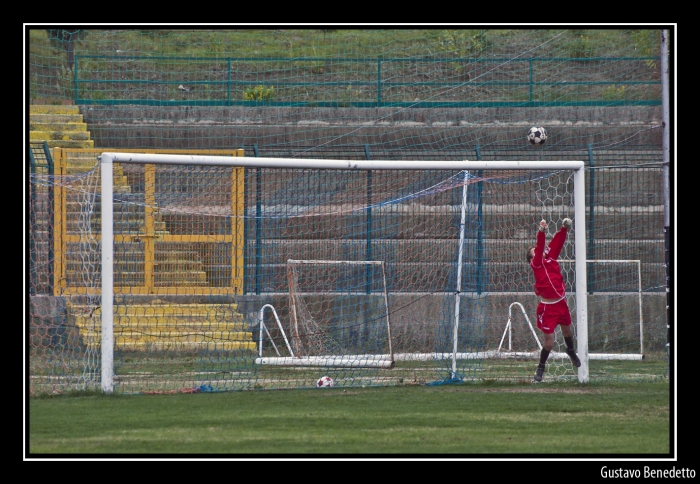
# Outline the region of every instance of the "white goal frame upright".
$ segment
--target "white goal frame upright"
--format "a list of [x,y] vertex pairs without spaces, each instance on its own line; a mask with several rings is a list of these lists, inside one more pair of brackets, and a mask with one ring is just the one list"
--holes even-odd
[[[574,216],[578,226],[585,227],[585,174],[584,161],[495,161],[375,160],[342,160],[239,157],[205,155],[181,155],[104,152],[99,158],[101,166],[101,227],[102,231],[101,278],[101,389],[107,393],[112,393],[114,385],[114,360],[113,306],[114,290],[113,187],[113,163],[215,166],[261,168],[284,168],[350,170],[464,170],[569,170],[573,172],[574,192]],[[582,365],[578,370],[578,380],[585,384],[589,379],[586,256],[585,230],[576,230],[574,239],[576,258],[576,284],[575,288],[578,354]]]

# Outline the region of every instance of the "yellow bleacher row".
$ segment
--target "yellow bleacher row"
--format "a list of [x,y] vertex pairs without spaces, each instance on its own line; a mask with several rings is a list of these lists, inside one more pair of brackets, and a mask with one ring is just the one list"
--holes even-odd
[[[181,304],[159,301],[152,304],[136,304],[118,308],[114,317],[114,340],[116,348],[124,350],[173,350],[177,351],[210,350],[255,349],[252,334],[234,304],[227,304],[224,310],[220,304]],[[95,148],[94,143],[77,105],[31,105],[30,110],[30,142],[46,141],[50,148]],[[101,309],[79,304],[68,304],[69,324],[77,329],[83,344],[90,346],[99,346],[101,335]],[[182,281],[193,271],[179,271],[181,275],[168,273],[161,274],[162,278],[172,279],[174,284],[185,286],[201,285],[191,280]],[[86,155],[85,159],[71,159],[72,169],[88,169],[96,163],[93,155]],[[126,176],[115,177],[115,183],[126,184]],[[206,276],[200,269],[192,276],[199,280]]]

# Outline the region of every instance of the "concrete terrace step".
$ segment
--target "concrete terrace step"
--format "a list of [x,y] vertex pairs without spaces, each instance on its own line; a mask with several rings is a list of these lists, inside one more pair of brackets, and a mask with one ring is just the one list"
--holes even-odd
[[81,148],[85,149],[94,148],[94,140],[53,140],[48,143],[51,148],[57,147],[64,148]]
[[[277,241],[273,244],[263,242],[261,253],[261,261],[265,264],[285,264],[288,259],[344,260],[355,256],[355,260],[366,257],[366,243],[362,241],[349,241],[355,243],[332,241]],[[373,241],[372,260],[387,260],[400,256],[406,262],[453,262],[457,248],[457,240],[447,240],[395,241]],[[642,263],[663,260],[665,245],[664,240],[609,240],[601,239],[595,241],[594,248],[588,247],[588,258],[615,259],[615,254],[624,253],[633,253]],[[527,240],[504,240],[484,239],[482,257],[489,262],[506,262],[510,260],[521,258],[532,243]],[[143,262],[144,250],[143,242],[115,243],[115,264],[125,264]],[[161,251],[156,245],[156,257],[159,262],[165,262],[169,259],[192,260],[199,252],[186,250],[178,251]],[[34,232],[32,241],[39,254],[48,254],[49,235],[45,229]],[[249,261],[255,261],[255,241],[248,241]],[[79,244],[68,244],[69,253],[78,253]],[[231,266],[227,263],[216,265],[223,270],[230,270]],[[465,244],[472,247],[476,244],[476,240],[466,240]]]
[[[389,262],[386,266],[386,274],[387,282],[392,291],[438,291],[445,290],[455,278],[456,264],[447,262],[440,263],[434,262]],[[466,263],[461,270],[469,285],[483,284],[486,291],[526,291],[531,287],[532,277],[525,261],[499,262],[488,261],[481,266],[475,263]],[[637,266],[629,262],[594,263],[589,269],[589,282],[595,282],[599,290],[633,291],[638,289]],[[286,291],[288,287],[287,264],[265,264],[258,266],[246,266],[246,277],[252,282],[259,273],[264,292]],[[160,272],[156,265],[155,282],[156,286],[187,286],[204,287],[213,286],[215,281],[207,278],[207,271],[183,270],[176,272]],[[645,263],[640,266],[643,288],[655,287],[663,285],[665,272],[663,263]],[[136,286],[143,285],[144,275],[143,269],[134,271],[117,263],[117,272],[115,276],[115,286]],[[73,285],[85,284],[83,270],[66,270],[66,283]],[[359,268],[355,280],[357,284],[364,284],[363,270]],[[562,263],[565,272],[573,271],[571,264]],[[99,281],[95,280],[93,284],[97,285]]]
[[[120,351],[143,351],[141,352],[160,351],[194,352],[213,351],[229,351],[242,350],[255,351],[257,347],[256,343],[251,341],[225,341],[221,340],[199,341],[195,342],[191,341],[137,341],[129,340],[121,341],[115,338],[115,348]],[[98,349],[102,344],[99,339],[91,338],[84,338],[85,343],[89,348]]]
[[[192,342],[238,341],[252,341],[252,332],[240,331],[207,331],[197,330],[169,331],[149,329],[145,329],[142,331],[130,331],[118,330],[115,325],[114,337],[116,341],[149,343],[156,342],[162,343],[169,342],[179,343]],[[81,329],[81,335],[88,338],[93,337],[98,337],[102,334],[100,330],[93,331],[88,329],[83,333]]]
[[87,131],[87,124],[83,122],[77,122],[73,121],[69,122],[51,122],[47,123],[39,122],[30,118],[30,134],[35,131],[57,131],[80,132]]
[[[586,170],[587,196],[595,194],[598,204],[619,206],[642,205],[663,205],[663,178],[661,174],[660,159],[649,160],[638,155],[637,159],[632,152],[626,161],[630,165],[658,162],[658,164],[632,170],[612,167],[609,160],[598,160],[595,165],[597,170]],[[505,183],[506,172],[487,171],[482,173],[486,181],[468,186],[469,203],[477,202],[474,187],[478,187],[482,203],[503,206],[520,204],[533,205],[542,204],[542,196],[548,196],[553,188],[547,189],[548,184],[540,185],[536,183],[524,183],[517,181],[523,176],[522,172],[515,174],[509,183]],[[358,194],[367,193],[367,173],[359,172],[344,172],[340,183],[334,184],[334,179],[321,182],[319,189],[333,190],[338,200],[355,200]],[[397,186],[391,186],[396,181],[390,173],[379,171],[372,174],[372,204],[398,199]],[[410,188],[411,192],[417,192],[428,185],[441,183],[448,178],[448,173],[432,171],[428,174],[421,172],[401,172],[401,186]],[[297,172],[286,173],[282,181],[273,171],[262,175],[262,186],[273,183],[288,189],[307,186],[309,182],[309,173]],[[448,190],[439,194],[417,199],[414,203],[430,205],[457,205],[461,200],[459,190]],[[303,206],[299,205],[296,210],[305,210],[338,209],[330,204],[326,207]],[[265,206],[266,202],[263,196],[261,209],[274,210],[274,206]],[[562,185],[561,191],[569,176],[555,182]],[[562,196],[571,189],[570,184],[566,190],[559,192]],[[399,209],[397,204],[384,210]],[[286,203],[291,206],[295,203],[293,199]]]
[[[388,212],[372,212],[372,238],[401,240],[418,239],[453,239],[459,232],[460,215],[458,210],[450,208],[442,211],[424,211],[410,216]],[[326,214],[317,216],[295,219],[266,220],[262,235],[264,239],[274,235],[283,240],[366,239],[367,218],[365,214]],[[629,207],[607,210],[597,209],[595,218],[600,229],[596,229],[596,238],[613,239],[617,238],[660,239],[664,237],[663,222],[663,205],[659,206]],[[496,239],[514,239],[535,240],[535,221],[542,217],[541,210],[534,206],[520,206],[512,211],[495,205],[484,205],[482,212],[481,226],[486,229],[482,237]],[[476,237],[476,229],[472,228],[464,235],[468,238]],[[508,224],[503,223],[504,216],[508,216]],[[467,228],[476,226],[471,221]],[[551,225],[550,232],[556,228]]]
[[94,148],[94,140],[90,139],[90,133],[78,106],[51,106],[31,105],[30,110],[30,141],[46,141],[50,148]]
[[[209,286],[205,271],[183,271],[176,273],[164,273],[158,272],[154,273],[156,286],[200,287],[205,287]],[[114,282],[116,286],[139,286],[144,284],[143,280],[144,276],[143,271],[120,271],[114,275]],[[99,287],[99,280],[89,281],[85,281],[84,270],[66,270],[65,275],[65,280],[67,285],[79,287],[87,285]]]
[[[154,316],[171,315],[201,317],[206,316],[210,318],[218,317],[209,321],[220,321],[219,316],[233,317],[238,314],[238,306],[232,303],[224,305],[210,304],[198,304],[194,303],[186,304],[174,304],[163,302],[148,304],[123,304],[114,306],[114,314],[126,316]],[[83,305],[70,303],[69,307],[73,313],[78,314],[90,313],[93,314],[101,314],[101,308],[87,305]]]
[[[128,204],[115,204],[113,215],[113,222],[115,226],[115,231],[117,225],[122,224],[141,225],[145,223],[143,209],[139,210],[138,207],[129,207]],[[73,221],[78,218],[83,219],[80,209],[80,202],[70,203],[66,211],[66,218],[68,222]],[[167,233],[165,222],[159,220],[159,214],[156,213],[154,222],[156,231]],[[92,224],[101,224],[101,212],[99,215],[95,214],[90,219]]]
[[[137,197],[131,197],[127,198],[126,195],[133,195],[126,190],[121,190],[118,198],[113,201],[113,212],[115,215],[115,219],[118,215],[123,217],[125,213],[141,213],[143,218],[144,209],[143,200],[143,196]],[[70,196],[66,202],[66,213],[71,214],[81,213],[82,208],[81,202],[75,200],[76,196]],[[93,207],[93,213],[101,215],[101,203],[96,203]],[[154,215],[159,218],[160,214],[157,213]]]
[[[110,119],[98,119],[88,112],[91,130],[102,146],[112,146],[129,137],[140,147],[156,148],[163,131],[163,124],[167,122],[171,149],[188,149],[198,140],[209,139],[207,147],[211,149],[226,149],[232,146],[242,146],[257,139],[274,139],[303,140],[308,138],[309,129],[324,129],[328,134],[342,139],[345,145],[362,146],[369,139],[381,139],[388,146],[410,153],[416,139],[421,139],[423,145],[438,151],[446,144],[469,146],[477,138],[484,146],[500,145],[512,148],[526,147],[527,125],[505,124],[454,124],[448,127],[438,123],[396,122],[369,123],[364,126],[350,125],[343,121],[325,125],[306,121],[288,122],[277,113],[268,112],[268,121],[253,120],[251,115],[244,114],[237,120],[233,119],[222,122],[185,118],[176,120],[162,119],[138,121],[131,112],[123,112]],[[599,145],[610,139],[634,139],[641,145],[661,145],[660,131],[652,128],[653,122],[642,125],[588,126],[562,126],[555,129],[548,126],[549,143],[554,144],[570,139],[583,139],[594,145]],[[340,110],[344,119],[353,119],[351,114]],[[366,116],[374,120],[378,115],[376,110]],[[477,157],[472,153],[462,155],[461,159]],[[357,156],[363,156],[359,149],[353,153]],[[221,110],[228,115],[229,109]],[[197,108],[186,106],[193,111]],[[529,157],[534,156],[531,149]]]
[[[136,222],[145,223],[144,214],[145,210],[144,205],[135,200],[125,200],[122,196],[129,193],[124,191],[118,195],[115,200],[113,206],[113,218],[115,223]],[[66,201],[66,217],[68,220],[75,218],[82,217],[83,202],[72,195],[70,200]],[[95,223],[101,223],[101,207],[95,207],[96,204],[92,206],[92,215],[91,220]],[[154,219],[156,223],[163,224],[160,213],[154,212]],[[165,231],[165,228],[161,228],[160,231]]]
[[[187,263],[192,263],[198,260],[199,252],[192,250],[173,250],[168,247],[164,248],[156,244],[154,253],[155,263],[165,268],[168,264]],[[115,264],[137,264],[143,262],[144,252],[145,248],[143,242],[132,242],[130,243],[119,243],[115,244]],[[68,246],[66,264],[76,264],[81,262],[82,258],[73,256],[81,253],[79,244],[71,243]]]
[[59,140],[63,141],[72,140],[79,140],[84,141],[90,139],[90,133],[86,131],[70,131],[63,129],[65,130],[56,130],[52,131],[44,130],[36,130],[30,131],[30,141],[54,141]]
[[[523,262],[516,261],[499,263],[489,262],[480,266],[472,261],[463,265],[462,272],[464,278],[462,290],[466,292],[480,290],[487,292],[531,292],[534,281],[529,267],[523,257]],[[385,269],[387,286],[391,292],[436,292],[449,290],[455,286],[456,263],[389,262]],[[596,291],[637,291],[639,283],[637,273],[637,266],[629,263],[617,262],[597,265],[591,270],[589,282],[596,282]],[[250,283],[254,284],[257,269],[260,276],[261,290],[265,292],[288,292],[289,283],[286,264],[270,264],[257,267],[248,266],[245,271]],[[660,263],[648,263],[641,266],[642,288],[655,288],[662,286],[665,275],[664,265]],[[354,281],[355,287],[349,289],[362,291],[365,283],[365,273],[361,267],[350,281]],[[561,263],[563,272],[574,277],[572,272],[566,269],[573,264]],[[378,274],[374,279],[375,286],[373,290],[380,290]],[[316,279],[324,280],[323,275],[315,272]],[[303,281],[300,290],[305,293]],[[344,286],[335,284],[336,289]],[[328,276],[329,281],[335,278]]]
[[71,113],[39,113],[35,114],[30,112],[30,123],[41,124],[51,124],[74,123],[84,123],[83,116],[78,111]]
[[[128,333],[140,330],[147,331],[150,335],[154,332],[166,332],[170,333],[189,332],[243,332],[248,330],[248,324],[243,321],[243,316],[237,313],[233,316],[237,319],[233,321],[211,321],[212,315],[204,315],[195,320],[189,315],[173,315],[168,317],[154,316],[135,316],[115,315],[113,332],[118,333]],[[75,315],[75,321],[82,331],[100,331],[99,315],[96,311],[92,317],[80,315]]]
[[[165,277],[164,274],[172,274],[171,278],[183,277],[187,274],[194,275],[198,281],[201,276],[203,264],[200,260],[184,259],[173,262],[163,263],[158,260],[154,263],[154,270],[157,277]],[[115,260],[114,265],[115,271],[119,273],[115,277],[121,277],[121,275],[128,273],[139,273],[143,276],[145,262],[143,253],[134,255],[140,256],[140,262],[138,259],[129,261],[121,260]],[[65,261],[66,273],[76,275],[84,270],[83,263],[78,257],[74,259]]]
[[[222,350],[243,349],[254,350],[253,334],[237,309],[237,305],[152,303],[154,304],[114,305],[114,333],[115,347],[119,349],[143,350]],[[90,347],[99,347],[101,343],[101,308],[97,307],[70,303],[67,307],[69,314],[69,321],[78,327],[83,343]]]
[[[256,343],[252,341],[217,341],[195,342],[162,341],[152,342],[133,342],[129,341],[121,342],[115,340],[115,347],[120,350],[125,351],[171,351],[190,352],[195,351],[199,352],[204,351],[227,351],[244,350],[255,351],[257,347]],[[100,348],[101,342],[92,338],[84,343],[88,347],[96,350]]]
[[[275,240],[263,239],[260,244],[261,261],[266,264],[285,264],[288,259],[353,260],[365,259],[367,252],[367,241],[361,239],[340,241],[327,239],[307,240]],[[391,260],[399,257],[405,262],[454,262],[457,253],[458,243],[457,237],[450,239],[389,240],[385,239],[373,239],[371,246],[372,260]],[[663,238],[633,240],[632,239],[596,239],[594,246],[586,248],[595,258],[614,259],[614,254],[623,253],[634,253],[642,262],[663,260],[665,247]],[[482,240],[481,258],[489,262],[506,262],[516,260],[525,260],[526,250],[535,243],[534,236],[530,238],[486,238]],[[256,239],[248,239],[247,244],[249,262],[255,261]],[[477,247],[478,239],[468,238],[464,240],[465,247]]]
[[30,107],[30,114],[79,114],[79,105],[51,105],[31,104]]
[[181,271],[176,273],[158,272],[155,273],[155,281],[156,285],[164,285],[173,286],[177,285],[194,286],[207,286],[208,282],[206,276],[206,272],[202,270],[203,271]]
[[[116,219],[114,224],[113,231],[116,234],[123,234],[140,235],[142,236],[146,234],[146,229],[143,220],[136,219],[123,221]],[[70,234],[76,234],[82,232],[82,222],[75,217],[69,217],[66,226],[66,232]],[[164,230],[165,226],[163,222],[156,222],[155,227],[155,233],[156,237],[169,233]],[[101,230],[101,219],[92,219],[90,227],[93,232]]]

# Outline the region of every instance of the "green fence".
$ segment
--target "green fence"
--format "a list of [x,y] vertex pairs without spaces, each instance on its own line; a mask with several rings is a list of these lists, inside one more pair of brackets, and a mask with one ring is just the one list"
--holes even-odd
[[[54,206],[54,187],[52,180],[54,173],[54,166],[48,142],[33,142],[29,144],[28,154],[30,178],[28,188],[30,201],[28,207],[28,217],[29,231],[32,235],[29,239],[29,275],[30,279],[29,290],[30,295],[53,293],[53,264],[49,262],[54,260],[53,248],[54,240],[53,226]],[[36,183],[34,179],[38,176],[47,179],[50,183]]]
[[[77,104],[119,105],[123,104],[175,106],[190,105],[211,106],[384,107],[523,107],[660,105],[660,83],[646,66],[659,60],[654,57],[619,58],[444,58],[416,59],[390,58],[377,59],[341,58],[267,58],[76,55],[73,70],[73,101]],[[611,74],[599,80],[588,80],[591,69]],[[503,74],[504,69],[509,73],[505,81]]]

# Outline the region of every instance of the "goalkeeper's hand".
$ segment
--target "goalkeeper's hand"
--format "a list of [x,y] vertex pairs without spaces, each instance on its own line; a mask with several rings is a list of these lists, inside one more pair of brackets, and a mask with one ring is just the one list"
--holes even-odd
[[538,229],[541,232],[545,232],[547,229],[547,223],[545,220],[541,220],[543,221],[540,221]]
[[563,227],[567,228],[565,229],[570,229],[570,228],[572,224],[572,220],[569,218],[564,218],[562,222]]

